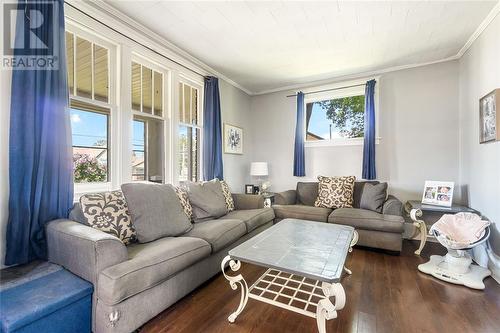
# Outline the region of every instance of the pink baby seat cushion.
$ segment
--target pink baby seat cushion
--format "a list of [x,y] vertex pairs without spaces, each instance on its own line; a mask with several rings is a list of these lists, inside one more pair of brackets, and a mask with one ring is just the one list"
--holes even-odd
[[433,225],[429,231],[430,234],[434,235],[443,246],[456,250],[465,249],[475,245],[478,242],[485,238],[490,222],[482,219],[479,215],[473,213],[461,212],[454,215],[450,214],[445,214]]

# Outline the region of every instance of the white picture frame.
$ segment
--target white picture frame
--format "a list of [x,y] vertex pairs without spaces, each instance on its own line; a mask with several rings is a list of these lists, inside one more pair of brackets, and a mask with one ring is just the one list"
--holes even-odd
[[243,128],[226,123],[224,123],[224,127],[223,131],[224,137],[223,143],[224,147],[224,153],[229,154],[239,154],[239,155],[243,154]]
[[451,207],[453,198],[454,182],[440,181],[426,181],[425,183],[424,190],[422,196],[422,203],[432,205]]

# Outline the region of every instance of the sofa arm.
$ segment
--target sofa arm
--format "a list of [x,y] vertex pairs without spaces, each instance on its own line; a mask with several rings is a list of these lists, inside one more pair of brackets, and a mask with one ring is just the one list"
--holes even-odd
[[96,285],[98,275],[103,269],[128,260],[128,255],[126,247],[117,237],[77,222],[65,219],[60,219],[49,222],[46,228],[48,253],[48,260],[64,267],[73,273],[90,282]]
[[382,212],[385,215],[393,215],[402,216],[403,214],[403,206],[402,202],[392,195],[389,195],[386,201],[384,202]]
[[275,204],[280,205],[291,205],[296,204],[296,190],[289,190],[284,192],[276,193],[275,196]]
[[264,207],[264,197],[260,195],[244,194],[232,194],[233,199],[234,201],[235,209],[238,210],[258,209]]

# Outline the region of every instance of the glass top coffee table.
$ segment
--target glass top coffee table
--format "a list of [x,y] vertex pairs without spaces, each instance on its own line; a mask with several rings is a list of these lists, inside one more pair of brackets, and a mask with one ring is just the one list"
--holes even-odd
[[[294,219],[285,219],[240,245],[229,251],[229,255],[224,258],[221,264],[222,272],[233,290],[237,289],[239,284],[241,291],[240,303],[236,311],[227,318],[232,323],[243,310],[249,298],[270,304],[308,316],[316,318],[319,332],[324,333],[326,329],[325,321],[337,317],[337,311],[344,307],[346,299],[344,289],[340,283],[343,271],[352,274],[344,265],[347,255],[356,243],[358,238],[357,232],[352,227],[340,225]],[[266,272],[249,287],[241,274],[234,276],[227,275],[224,269],[228,263],[230,268],[234,273],[241,268],[241,261],[268,268]]]

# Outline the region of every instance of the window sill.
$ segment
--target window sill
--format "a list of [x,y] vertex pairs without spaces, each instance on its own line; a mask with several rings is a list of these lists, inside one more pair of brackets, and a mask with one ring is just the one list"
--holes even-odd
[[[331,140],[311,141],[307,141],[305,142],[305,146],[306,148],[315,147],[321,147],[344,146],[357,146],[361,145],[361,147],[364,143],[364,138],[354,138],[350,139],[341,139]],[[378,137],[375,140],[375,144],[379,144],[382,138]]]
[[109,191],[113,188],[111,182],[106,182],[104,183],[75,183],[74,186],[74,202],[79,201],[79,198],[83,195],[89,193],[104,192]]

